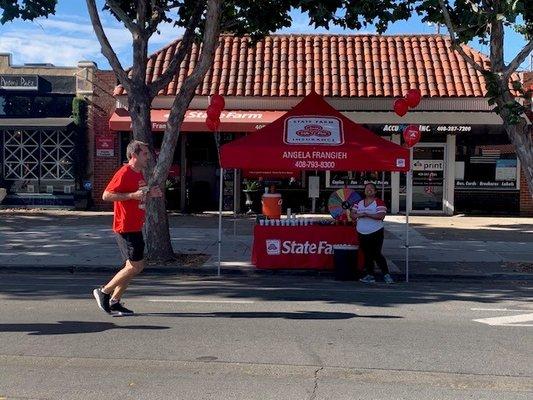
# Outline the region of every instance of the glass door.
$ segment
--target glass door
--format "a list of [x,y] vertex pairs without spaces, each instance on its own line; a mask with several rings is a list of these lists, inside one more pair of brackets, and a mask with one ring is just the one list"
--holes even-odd
[[445,173],[445,144],[427,144],[423,143],[414,147],[413,152],[413,186],[412,211],[419,212],[443,211],[444,203]]
[[[411,211],[418,213],[440,213],[444,211],[444,195],[446,184],[445,164],[446,148],[444,143],[419,143],[413,149],[413,196],[411,206]],[[400,212],[405,212],[406,194],[406,178],[404,172],[400,176]]]

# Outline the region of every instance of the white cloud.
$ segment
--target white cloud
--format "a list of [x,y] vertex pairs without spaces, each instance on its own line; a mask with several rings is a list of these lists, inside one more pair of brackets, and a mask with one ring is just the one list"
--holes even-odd
[[74,46],[72,37],[60,36],[51,37],[42,33],[16,32],[10,32],[2,35],[0,42],[0,52],[13,53],[14,64],[31,63],[53,63],[54,65],[67,66],[76,65],[81,60],[94,59],[98,52],[92,50],[94,43],[89,40],[77,38]]
[[[40,19],[34,22],[14,23],[0,27],[0,52],[12,53],[14,64],[33,63],[52,63],[56,65],[69,66],[76,65],[79,60],[89,60],[97,62],[100,68],[110,68],[107,61],[100,51],[100,45],[95,35],[88,16],[72,15],[63,14]],[[128,68],[131,63],[131,46],[132,40],[130,32],[117,21],[108,15],[102,13],[102,22],[108,38],[122,63],[123,67]],[[174,40],[183,34],[183,29],[177,28],[170,24],[165,23],[160,26],[160,34],[154,34],[150,41],[150,52],[155,51]]]

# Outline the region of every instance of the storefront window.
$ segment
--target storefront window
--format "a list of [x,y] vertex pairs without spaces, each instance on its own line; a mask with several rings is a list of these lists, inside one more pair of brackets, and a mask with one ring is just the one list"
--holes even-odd
[[375,184],[381,189],[382,183],[386,189],[391,187],[391,173],[387,171],[383,173],[379,171],[372,171],[374,172],[367,171],[363,172],[359,171],[326,171],[326,188],[341,188],[346,185],[351,188],[363,188],[366,183],[371,182]]
[[510,144],[506,135],[501,133],[497,134],[492,134],[488,133],[484,135],[468,136],[466,135],[457,137],[457,145],[455,171],[455,188],[458,190],[464,189],[483,190],[516,190],[518,179],[518,166],[516,154],[514,146]]
[[5,111],[5,107],[6,101],[4,96],[0,96],[0,116],[2,116],[6,115]]
[[0,96],[0,116],[13,117],[28,117],[32,118],[39,117],[69,117],[72,113],[72,101],[74,96],[70,95],[50,95],[36,96],[32,95],[22,96],[19,94],[12,94],[8,93]]

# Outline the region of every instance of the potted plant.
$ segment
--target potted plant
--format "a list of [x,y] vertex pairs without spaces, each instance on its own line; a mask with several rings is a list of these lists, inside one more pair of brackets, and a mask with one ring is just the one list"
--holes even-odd
[[245,178],[244,183],[244,187],[243,192],[245,193],[246,199],[245,204],[248,208],[248,210],[245,214],[253,214],[252,208],[253,204],[253,201],[252,194],[258,191],[259,189],[259,182],[255,180],[246,180]]
[[179,195],[180,197],[179,188],[179,180],[173,176],[169,176],[165,183],[165,196],[168,210],[174,210],[178,209],[179,203]]

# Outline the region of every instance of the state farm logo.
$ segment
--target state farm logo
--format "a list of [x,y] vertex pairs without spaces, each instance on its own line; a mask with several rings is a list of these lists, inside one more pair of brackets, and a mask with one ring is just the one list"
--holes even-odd
[[305,137],[309,136],[326,137],[331,136],[331,132],[327,130],[325,130],[322,126],[318,125],[306,125],[303,130],[300,130],[296,132],[297,137],[298,136]]
[[267,255],[280,255],[280,248],[281,248],[280,244],[280,240],[266,240],[266,243]]
[[284,141],[286,144],[311,145],[330,145],[334,146],[343,144],[344,140],[343,138],[342,123],[340,119],[335,117],[305,116],[287,117],[285,124]]
[[329,255],[333,254],[333,246],[326,241],[320,241],[317,243],[313,243],[308,241],[304,242],[291,241],[289,240],[281,242],[280,240],[266,240],[267,255],[294,254],[324,254]]

